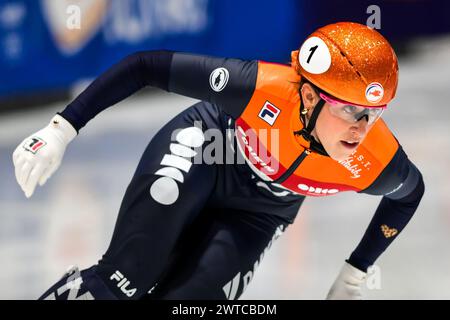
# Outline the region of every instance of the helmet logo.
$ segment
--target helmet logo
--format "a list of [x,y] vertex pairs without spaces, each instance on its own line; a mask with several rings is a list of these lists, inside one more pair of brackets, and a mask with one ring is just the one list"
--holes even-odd
[[379,83],[377,82],[373,82],[368,85],[365,92],[366,99],[371,103],[375,103],[380,102],[384,95],[384,90],[383,86]]
[[331,55],[329,49],[327,45],[321,38],[317,37],[309,37],[303,44],[300,49],[299,56],[299,62],[302,68],[306,71],[312,74],[321,74],[325,72],[330,68],[331,64]]

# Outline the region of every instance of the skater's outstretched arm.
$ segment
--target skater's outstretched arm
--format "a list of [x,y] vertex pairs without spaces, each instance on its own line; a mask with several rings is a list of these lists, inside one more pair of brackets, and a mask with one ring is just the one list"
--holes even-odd
[[103,110],[115,104],[131,95],[145,86],[152,86],[216,104],[233,117],[238,117],[242,112],[253,94],[256,83],[258,62],[187,54],[168,51],[146,51],[133,54],[125,58],[110,68],[99,77],[60,113],[54,116],[48,126],[24,139],[15,150],[13,154],[13,161],[15,168],[16,179],[27,197],[31,197],[37,184],[43,186],[47,180],[59,167],[68,144],[74,139],[78,132],[90,120]]
[[90,120],[103,110],[119,102],[147,85],[216,104],[229,114],[235,117],[240,115],[252,96],[255,86],[257,74],[257,61],[247,61],[235,59],[222,58],[164,51],[146,51],[132,54],[113,66],[97,78],[94,82],[60,113],[78,131]]

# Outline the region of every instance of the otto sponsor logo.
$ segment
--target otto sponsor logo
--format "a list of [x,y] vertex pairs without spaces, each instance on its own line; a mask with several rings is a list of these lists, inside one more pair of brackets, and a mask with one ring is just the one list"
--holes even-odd
[[380,83],[374,82],[367,86],[365,94],[368,101],[372,103],[375,103],[380,102],[384,95],[384,90],[383,86]]
[[339,192],[339,190],[337,189],[331,189],[316,187],[309,186],[305,184],[298,184],[298,186],[299,190],[312,194],[334,194]]
[[259,114],[259,117],[272,126],[276,120],[280,113],[280,109],[279,109],[274,105],[267,101],[264,105]]
[[32,137],[24,143],[23,148],[24,146],[24,149],[35,154],[43,147],[46,145],[46,142],[43,140],[37,137]]
[[164,167],[155,172],[155,175],[162,176],[154,182],[150,188],[150,194],[154,200],[163,205],[171,205],[179,198],[179,189],[177,183],[184,183],[184,177],[183,173],[187,173],[190,171],[192,164],[191,159],[198,153],[191,148],[199,147],[204,143],[205,139],[204,135],[201,129],[195,126],[183,129],[176,133],[175,140],[178,143],[170,143],[170,154],[165,154],[160,164]]
[[272,174],[276,172],[277,170],[273,168],[266,162],[265,162],[255,150],[257,148],[251,147],[257,145],[256,140],[254,144],[249,142],[249,138],[245,131],[239,126],[237,126],[238,130],[240,134],[241,141],[244,143],[245,147],[249,153],[249,154],[252,158],[252,161],[256,162],[258,164],[268,172]]
[[131,297],[136,293],[137,289],[135,288],[131,289],[127,289],[127,288],[130,284],[130,283],[119,270],[116,270],[114,274],[111,275],[110,280],[114,280],[118,281],[117,286],[117,287],[121,289],[121,290],[126,296]]
[[226,86],[228,82],[229,78],[229,71],[225,68],[221,67],[216,69],[211,73],[210,78],[210,85],[213,90],[217,92],[219,92],[223,90]]

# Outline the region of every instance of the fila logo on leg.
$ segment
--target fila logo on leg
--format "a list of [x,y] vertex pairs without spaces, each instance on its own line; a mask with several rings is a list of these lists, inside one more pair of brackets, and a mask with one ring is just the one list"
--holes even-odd
[[121,289],[121,290],[126,296],[131,297],[135,294],[137,290],[136,288],[130,289],[126,288],[130,285],[130,281],[118,270],[116,270],[115,273],[110,276],[110,280],[115,280],[119,283],[117,283],[117,287]]
[[270,125],[272,126],[281,112],[276,106],[268,101],[266,101],[259,114],[259,117]]

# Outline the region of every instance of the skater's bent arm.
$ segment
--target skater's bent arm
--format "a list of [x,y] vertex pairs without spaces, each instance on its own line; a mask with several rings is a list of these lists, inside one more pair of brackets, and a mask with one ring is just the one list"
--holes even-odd
[[361,241],[348,260],[348,262],[362,271],[366,271],[387,248],[409,222],[418,207],[425,190],[424,182],[422,175],[415,165],[409,160],[400,145],[399,149],[394,157],[374,184],[369,188],[362,192],[375,195],[384,195]]
[[78,131],[100,112],[124,99],[146,86],[152,86],[216,104],[233,117],[238,117],[252,96],[256,82],[257,68],[257,62],[234,59],[219,58],[166,51],[146,51],[132,54],[110,68],[100,76],[72,102],[60,114],[72,124],[74,128]]

